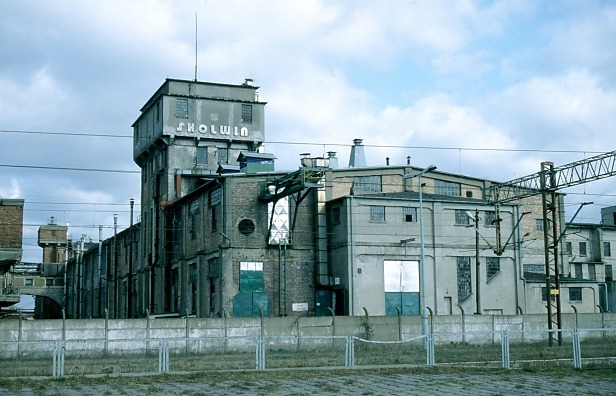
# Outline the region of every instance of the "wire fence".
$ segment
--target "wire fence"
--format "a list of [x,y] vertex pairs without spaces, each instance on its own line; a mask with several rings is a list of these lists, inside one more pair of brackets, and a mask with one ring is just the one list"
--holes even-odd
[[0,372],[1,377],[48,376],[59,377],[68,375],[173,372],[186,372],[241,369],[246,370],[259,370],[270,368],[383,366],[400,365],[450,365],[512,368],[517,367],[566,365],[581,368],[585,365],[613,365],[616,361],[616,329],[575,329],[546,331],[508,331],[449,333],[436,333],[400,341],[384,341],[368,340],[353,336],[266,336],[244,337],[140,339],[126,340],[74,340],[0,343],[0,358],[3,368]]

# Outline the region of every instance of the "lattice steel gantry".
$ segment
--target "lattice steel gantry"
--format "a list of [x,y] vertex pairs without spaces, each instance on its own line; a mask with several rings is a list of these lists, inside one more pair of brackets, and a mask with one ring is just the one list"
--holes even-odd
[[501,255],[504,249],[501,240],[499,205],[505,203],[541,194],[542,201],[545,264],[548,319],[548,328],[550,332],[550,346],[553,342],[554,332],[558,334],[558,344],[562,343],[562,333],[558,331],[552,331],[555,327],[559,331],[562,327],[560,297],[560,267],[558,261],[558,247],[561,237],[559,233],[560,227],[559,204],[556,192],[561,189],[609,177],[616,175],[616,150],[558,167],[554,167],[553,162],[543,162],[539,172],[503,183],[497,183],[490,186],[485,190],[484,199],[487,204],[495,205],[497,244],[496,253]]

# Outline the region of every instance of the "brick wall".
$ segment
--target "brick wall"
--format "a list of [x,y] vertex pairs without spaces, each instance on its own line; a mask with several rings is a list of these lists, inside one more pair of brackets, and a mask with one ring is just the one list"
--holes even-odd
[[24,200],[10,199],[0,199],[0,249],[6,248],[15,249],[21,249],[22,245],[23,227],[23,210]]

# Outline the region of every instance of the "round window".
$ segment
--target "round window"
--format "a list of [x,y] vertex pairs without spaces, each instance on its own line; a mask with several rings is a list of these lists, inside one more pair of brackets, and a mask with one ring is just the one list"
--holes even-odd
[[248,219],[244,219],[240,221],[238,225],[238,229],[241,234],[248,235],[254,232],[255,228],[255,226],[252,220]]

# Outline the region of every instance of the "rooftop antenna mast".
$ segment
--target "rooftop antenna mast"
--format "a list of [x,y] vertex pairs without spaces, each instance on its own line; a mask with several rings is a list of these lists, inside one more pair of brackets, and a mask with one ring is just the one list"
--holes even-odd
[[197,13],[195,13],[195,70],[194,79],[195,83],[197,81],[198,61],[198,26]]

